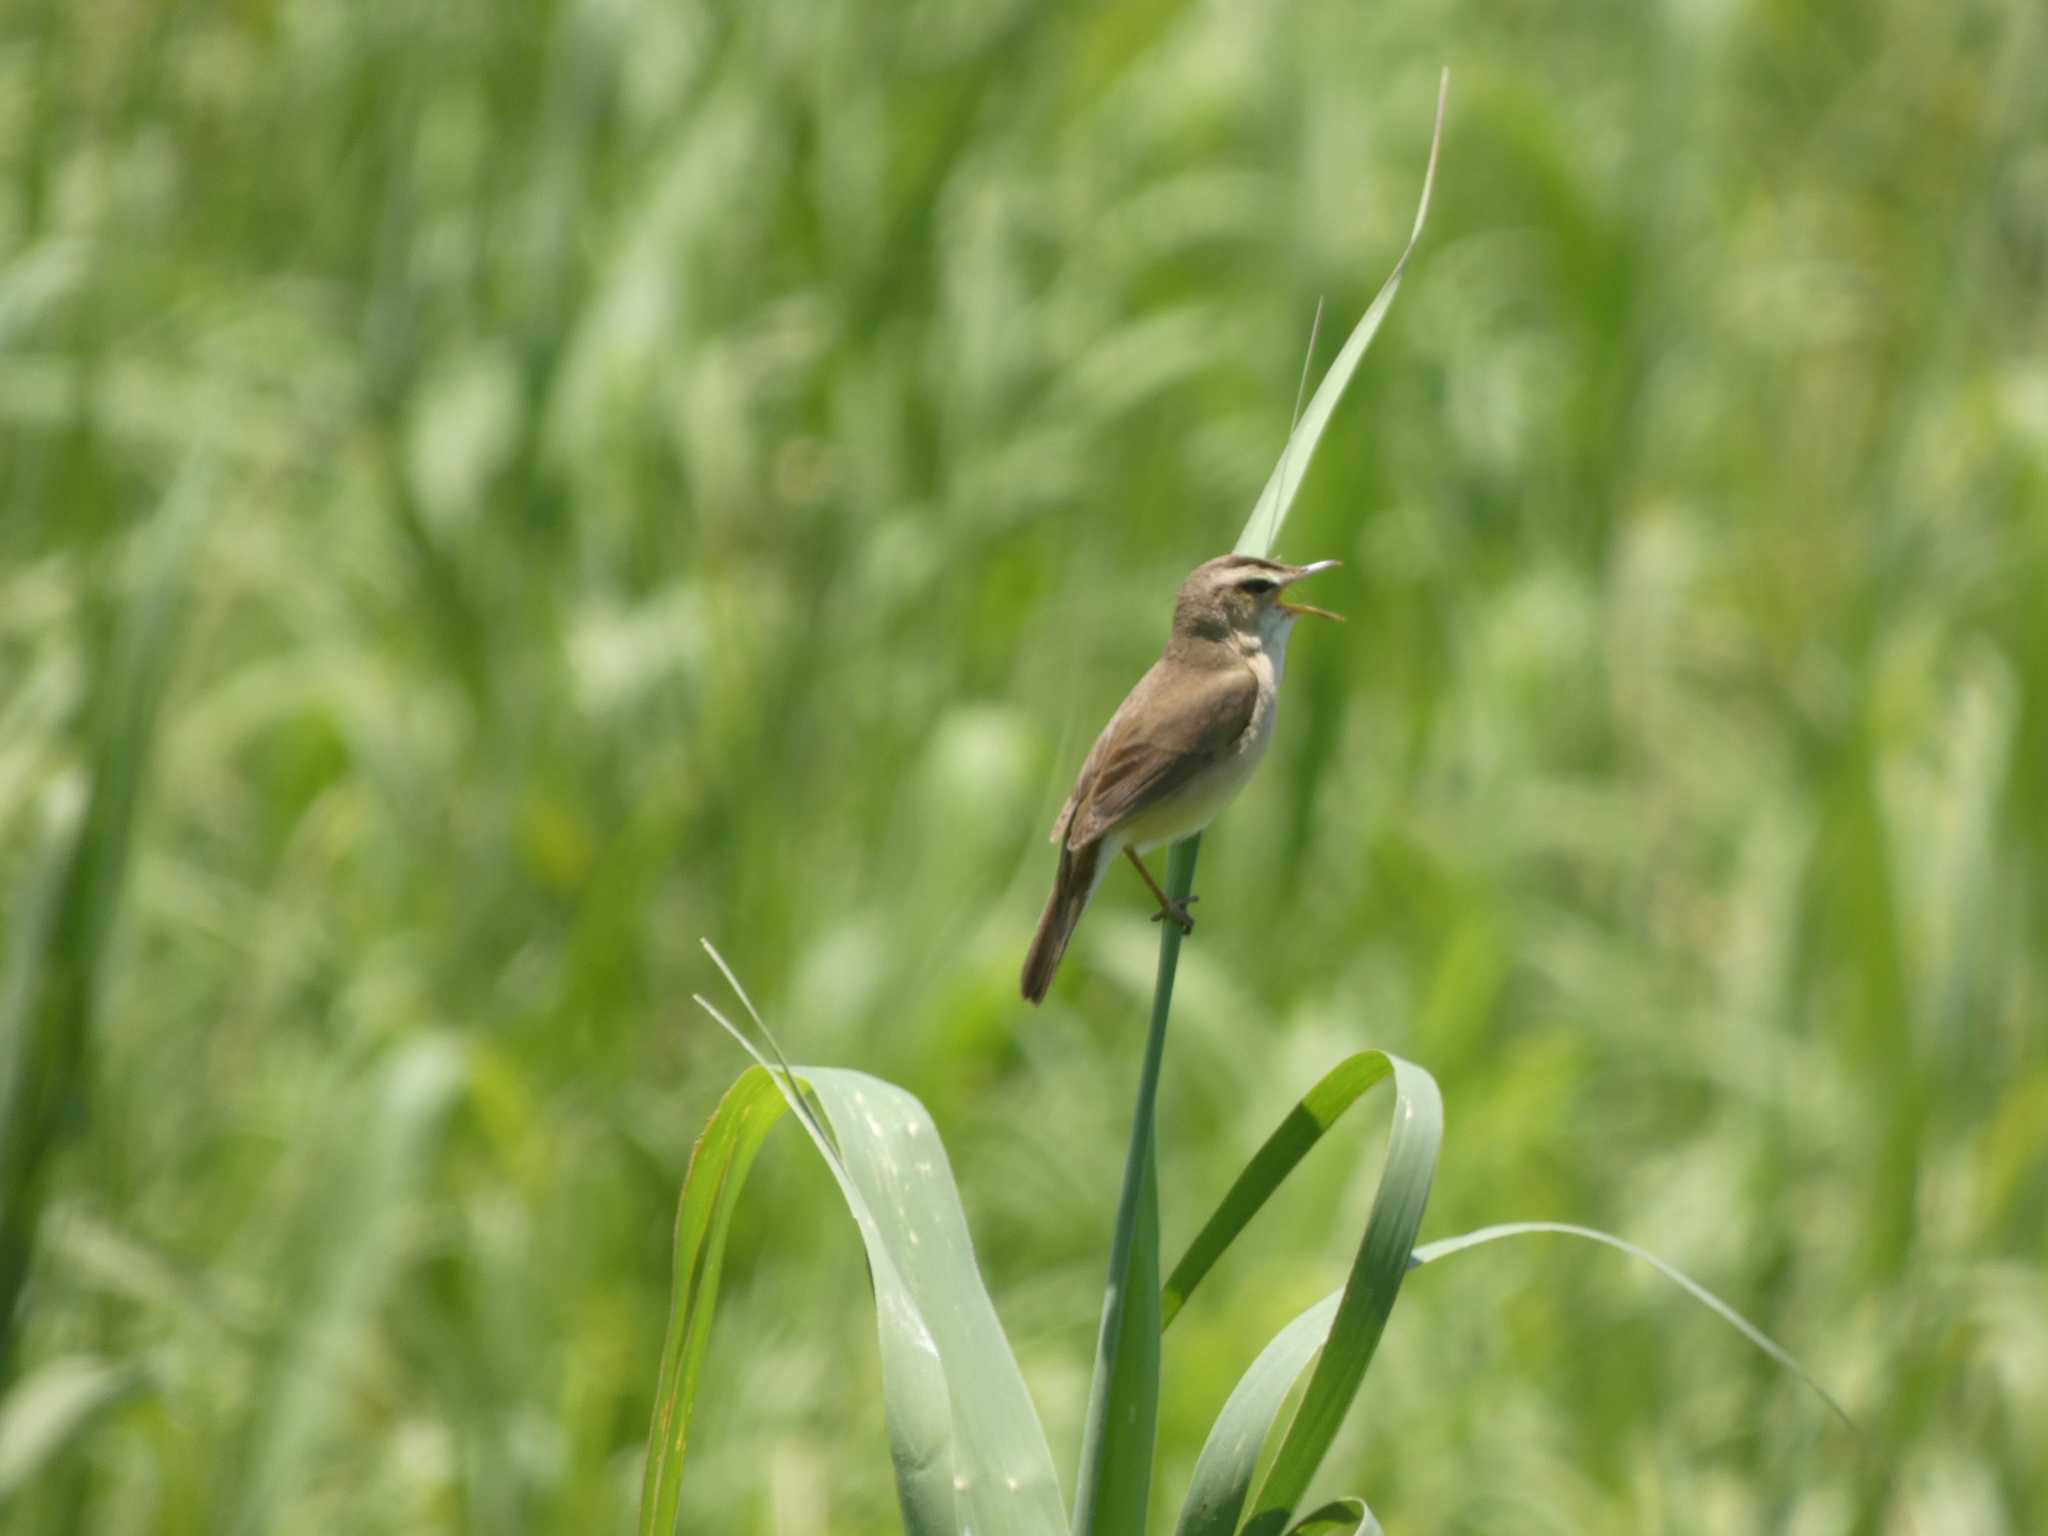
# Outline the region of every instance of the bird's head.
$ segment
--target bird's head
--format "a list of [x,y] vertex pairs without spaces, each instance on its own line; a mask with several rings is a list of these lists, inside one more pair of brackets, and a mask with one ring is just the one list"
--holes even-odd
[[1341,621],[1341,616],[1320,608],[1286,600],[1283,594],[1298,580],[1338,565],[1334,559],[1293,566],[1258,557],[1230,554],[1197,567],[1184,582],[1176,601],[1174,625],[1175,636],[1223,641],[1235,636],[1267,645],[1282,642],[1298,618],[1307,614]]

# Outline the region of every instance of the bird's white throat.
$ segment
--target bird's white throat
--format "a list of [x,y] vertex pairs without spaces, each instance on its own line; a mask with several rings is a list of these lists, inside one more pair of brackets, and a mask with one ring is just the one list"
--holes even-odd
[[1256,663],[1262,658],[1271,668],[1273,686],[1277,686],[1283,674],[1288,643],[1299,615],[1285,611],[1276,604],[1260,615],[1257,630],[1250,634],[1240,632],[1234,637],[1239,648],[1246,657]]

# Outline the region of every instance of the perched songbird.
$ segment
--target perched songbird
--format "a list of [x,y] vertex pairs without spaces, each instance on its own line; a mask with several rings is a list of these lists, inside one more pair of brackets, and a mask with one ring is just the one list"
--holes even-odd
[[1164,652],[1124,701],[1094,744],[1051,834],[1060,849],[1057,877],[1022,971],[1021,994],[1035,1004],[1043,999],[1089,899],[1119,852],[1127,855],[1161,906],[1154,919],[1169,918],[1190,933],[1194,924],[1184,904],[1170,902],[1138,855],[1200,832],[1246,783],[1270,745],[1288,640],[1295,621],[1306,613],[1337,620],[1325,610],[1281,599],[1293,582],[1339,563],[1331,560],[1295,567],[1251,556],[1229,555],[1202,564],[1186,579],[1176,600],[1172,631]]

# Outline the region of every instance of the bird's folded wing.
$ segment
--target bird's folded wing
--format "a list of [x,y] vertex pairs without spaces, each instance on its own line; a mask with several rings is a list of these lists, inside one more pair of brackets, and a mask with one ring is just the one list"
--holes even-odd
[[1055,822],[1050,839],[1056,846],[1063,843],[1077,809],[1088,792],[1106,746],[1116,734],[1131,703],[1129,697],[1096,739],[1071,791]]
[[1237,747],[1253,717],[1258,694],[1257,680],[1247,665],[1235,664],[1216,668],[1155,666],[1141,681],[1098,740],[1061,820],[1068,848],[1077,848],[1104,835],[1124,820],[1159,803]]

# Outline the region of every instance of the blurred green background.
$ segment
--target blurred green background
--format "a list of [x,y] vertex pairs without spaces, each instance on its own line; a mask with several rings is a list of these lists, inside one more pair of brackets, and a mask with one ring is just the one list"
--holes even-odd
[[[1439,66],[1454,72],[1439,199],[1416,267],[1317,463],[1280,552],[1346,562],[1315,594],[1352,621],[1301,635],[1272,761],[1207,842],[1163,1093],[1169,1250],[1319,1071],[1365,1043],[1411,1055],[1443,1082],[1449,1137],[1425,1236],[1538,1216],[1607,1226],[1690,1268],[1800,1355],[1868,1427],[1863,1452],[1782,1372],[1627,1259],[1544,1239],[1486,1250],[1413,1279],[1326,1482],[1405,1532],[2039,1533],[2048,1516],[2048,986],[2048,15],[2035,0],[1704,0],[1642,5],[1077,4],[15,0],[0,11],[0,776],[8,1331],[0,1472],[9,1531],[615,1532],[630,1525],[666,1307],[673,1207],[693,1136],[742,1059],[688,1003],[719,941],[800,1059],[867,1067],[921,1094],[945,1131],[985,1265],[1064,1467],[1073,1463],[1156,933],[1135,880],[1107,885],[1042,1012],[1017,1001],[1016,971],[1053,868],[1045,831],[1094,730],[1157,650],[1179,577],[1231,544],[1282,441],[1318,296],[1325,360],[1399,252],[1420,182]],[[860,1249],[815,1156],[789,1131],[765,1155],[740,1222],[683,1505],[690,1531],[886,1533],[895,1523]],[[1168,1336],[1159,1484],[1176,1497],[1227,1387],[1275,1327],[1339,1279],[1363,1222],[1380,1133],[1364,1124],[1318,1158]]]

